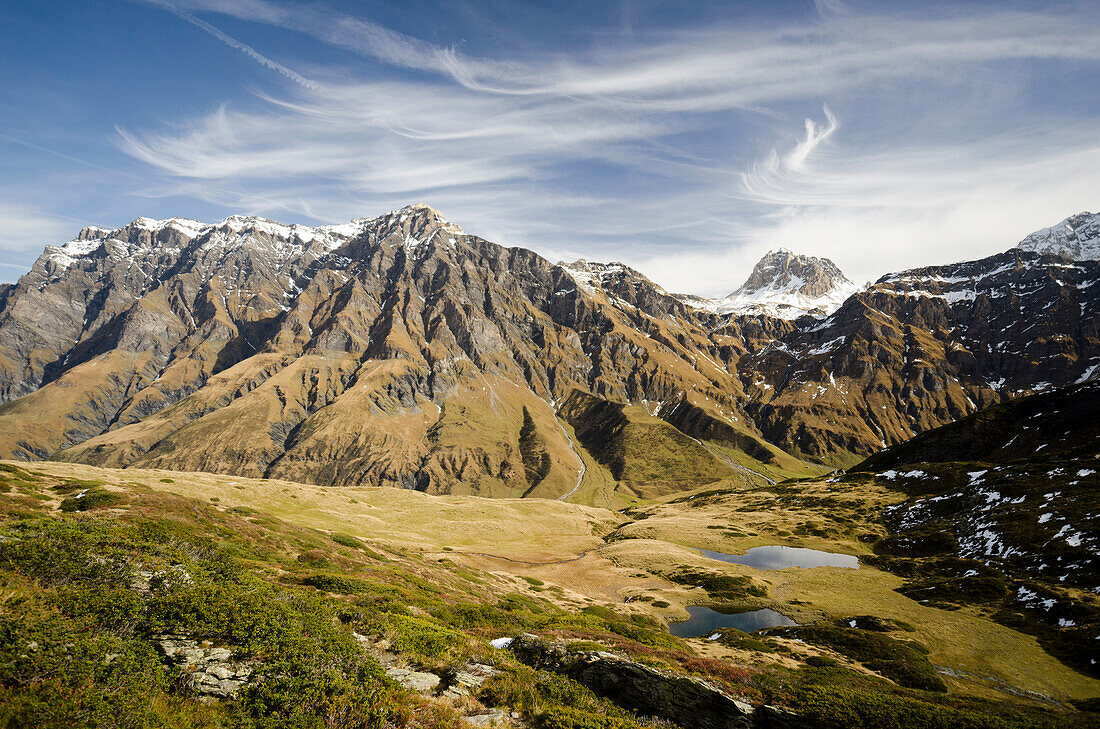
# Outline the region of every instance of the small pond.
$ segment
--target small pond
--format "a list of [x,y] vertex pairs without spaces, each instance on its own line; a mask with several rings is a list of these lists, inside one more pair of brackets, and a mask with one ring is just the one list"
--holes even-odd
[[706,557],[726,562],[745,565],[764,570],[777,570],[791,567],[808,568],[827,566],[858,569],[859,565],[857,556],[821,551],[812,549],[781,546],[761,546],[750,549],[743,555],[733,555],[702,549],[698,550]]
[[764,628],[796,625],[795,621],[776,611],[768,608],[746,612],[726,614],[704,606],[691,606],[687,608],[690,616],[688,620],[670,624],[670,632],[676,637],[698,637],[710,635],[717,629],[726,628],[733,628],[746,632],[753,632]]

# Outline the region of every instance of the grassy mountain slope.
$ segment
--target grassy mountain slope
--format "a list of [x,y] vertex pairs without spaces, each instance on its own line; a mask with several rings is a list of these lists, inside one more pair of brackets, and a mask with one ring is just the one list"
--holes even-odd
[[876,453],[852,469],[858,471],[878,471],[924,462],[946,463],[967,461],[1000,464],[1023,460],[1061,460],[1096,457],[1100,449],[1100,383],[1091,382],[1004,402]]
[[1090,383],[1005,403],[890,448],[858,465],[847,478],[885,482],[908,498],[885,513],[891,535],[876,546],[879,564],[909,579],[903,591],[919,600],[945,605],[973,604],[995,620],[1036,634],[1046,647],[1071,665],[1097,676],[1100,659],[1100,572],[1095,561],[1100,539],[1100,384]]
[[664,494],[732,476],[734,471],[697,441],[660,419],[652,416],[642,408],[608,401],[574,389],[559,406],[560,415],[572,426],[580,443],[592,454],[596,461],[606,466],[623,490],[644,497]]
[[[434,671],[473,656],[501,663],[482,641],[518,628],[600,643],[675,670],[697,671],[722,683],[737,675],[731,689],[753,701],[780,702],[801,710],[893,711],[897,701],[916,701],[914,711],[942,705],[989,713],[1000,719],[1029,703],[1050,707],[1049,700],[1026,700],[1005,691],[1031,691],[1059,701],[1100,695],[1100,684],[1061,665],[1041,650],[1035,640],[965,609],[948,611],[915,602],[893,590],[904,580],[874,568],[761,571],[702,558],[690,546],[735,552],[755,544],[785,542],[864,554],[869,550],[859,536],[878,526],[868,515],[901,496],[885,488],[861,486],[845,492],[826,482],[754,487],[747,491],[737,484],[621,514],[553,501],[434,496],[404,490],[324,487],[196,473],[98,469],[76,464],[43,463],[26,470],[6,466],[8,520],[72,519],[85,524],[127,524],[134,519],[167,520],[209,544],[232,547],[230,562],[295,594],[307,580],[348,591],[331,608],[337,612],[370,608],[368,624],[356,617],[348,625],[408,647],[405,659]],[[729,602],[744,607],[774,606],[806,622],[842,620],[851,615],[874,615],[914,626],[917,632],[890,634],[928,646],[932,663],[952,668],[950,699],[895,686],[834,647],[769,638],[770,647],[688,640],[683,647],[647,620],[681,619],[684,604]],[[117,494],[121,502],[106,502],[66,517],[57,507],[80,492]],[[1034,720],[1056,722],[1062,714],[1046,709]],[[766,589],[764,598],[743,591],[750,582]],[[443,634],[427,642],[415,636],[430,628]],[[812,707],[821,691],[829,695],[828,706]],[[1002,725],[930,723],[933,727]],[[29,544],[47,535],[24,532]],[[1065,720],[1083,722],[1087,715],[1071,714]],[[484,606],[456,612],[466,602]],[[703,574],[708,588],[694,586]],[[493,605],[512,605],[499,614]]]

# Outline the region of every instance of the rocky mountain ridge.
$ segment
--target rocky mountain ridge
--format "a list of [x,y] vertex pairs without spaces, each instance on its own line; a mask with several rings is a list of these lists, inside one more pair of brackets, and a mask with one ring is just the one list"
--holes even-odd
[[498,495],[529,492],[519,439],[526,407],[550,466],[538,486],[548,496],[570,490],[582,466],[552,405],[577,387],[612,401],[660,402],[694,392],[739,420],[751,437],[759,438],[736,412],[737,379],[717,365],[701,372],[694,363],[709,346],[706,332],[683,316],[687,309],[644,279],[617,278],[587,291],[566,271],[523,249],[507,249],[463,233],[428,206],[417,205],[347,226],[307,229],[245,218],[202,228],[175,220],[157,224],[140,221],[110,233],[88,229],[81,244],[49,250],[6,296],[0,316],[0,393],[8,402],[0,411],[0,442],[6,454],[24,458],[68,458],[113,465],[148,465],[299,478],[323,483],[383,483],[447,491],[458,478],[472,491]]
[[1100,260],[1100,214],[1094,214],[1086,211],[1069,217],[1054,226],[1042,229],[1031,234],[1018,244],[1017,248],[1038,253],[1050,253],[1063,256],[1072,260]]
[[[552,264],[529,250],[505,248],[464,232],[425,204],[338,226],[286,226],[263,219],[232,217],[218,224],[140,219],[113,232],[91,227],[66,246],[48,248],[29,273],[0,293],[0,414],[0,456],[67,459],[112,466],[139,465],[282,477],[324,484],[369,483],[490,495],[563,495],[585,477],[578,443],[556,410],[576,390],[602,401],[640,408],[632,417],[646,438],[667,436],[637,419],[656,416],[705,445],[692,472],[704,473],[791,467],[795,457],[846,466],[875,451],[999,401],[1009,395],[1093,378],[1100,363],[1097,298],[1100,262],[1019,248],[979,261],[919,269],[884,277],[823,318],[711,312],[693,308],[623,264]],[[787,282],[817,293],[836,280],[798,274],[797,258],[785,253]],[[621,473],[648,473],[651,469],[621,467]],[[644,456],[649,447],[621,446]]]
[[950,606],[976,602],[999,622],[1037,635],[1046,648],[1083,672],[1098,675],[1100,628],[1100,581],[1094,562],[1100,540],[1098,504],[1100,490],[1100,383],[1094,381],[1008,401],[881,451],[852,469],[847,478],[873,477],[909,497],[885,510],[885,521],[892,535],[875,546],[878,564],[911,580],[901,591],[917,600]]

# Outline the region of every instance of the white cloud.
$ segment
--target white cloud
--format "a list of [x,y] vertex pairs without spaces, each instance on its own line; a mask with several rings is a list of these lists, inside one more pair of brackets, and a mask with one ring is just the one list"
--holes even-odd
[[850,11],[846,3],[841,0],[812,0],[817,11],[820,15],[825,16],[832,14],[842,15],[846,14]]
[[[873,278],[891,269],[984,254],[1007,248],[1029,231],[1099,202],[1087,198],[1100,187],[1097,160],[1100,123],[1058,115],[1058,108],[1029,109],[1015,97],[1020,62],[1092,64],[1100,59],[1100,23],[1087,6],[1028,12],[994,7],[913,13],[860,12],[836,0],[818,0],[816,19],[760,28],[724,26],[637,35],[575,51],[478,58],[315,5],[293,5],[263,0],[177,0],[178,13],[216,13],[302,32],[324,43],[415,73],[354,79],[347,70],[310,73],[320,81],[219,108],[161,129],[119,129],[119,147],[160,174],[141,193],[156,196],[185,195],[251,212],[341,220],[422,198],[466,228],[503,243],[522,243],[551,255],[622,258],[669,288],[711,294],[729,293],[765,250],[782,246],[835,259],[855,279]],[[997,129],[979,130],[957,110],[981,110],[994,99],[1006,107]],[[1016,76],[1003,77],[994,71],[1000,61],[1016,62]],[[246,54],[276,70],[287,69],[247,46]],[[696,142],[703,137],[724,140],[726,152]],[[794,120],[817,110],[796,139]],[[787,140],[765,155],[760,148],[773,138]],[[740,128],[724,138],[723,125],[733,122]]]
[[[740,280],[722,280],[722,271],[746,272],[765,252],[783,247],[833,259],[855,281],[862,283],[892,271],[986,256],[1009,249],[1027,234],[1077,212],[1100,209],[1100,142],[1095,128],[1087,125],[1044,134],[1006,135],[955,146],[904,148],[868,153],[837,151],[825,165],[811,166],[794,152],[781,156],[775,150],[743,176],[742,196],[767,205],[773,210],[735,233],[742,245],[712,254],[658,255],[638,263],[639,268],[660,273],[658,280],[672,289],[704,290],[712,295],[736,287]],[[823,133],[811,122],[807,122],[807,136],[795,145],[796,152]],[[698,279],[699,271],[707,271],[707,279]]]
[[805,169],[807,159],[816,148],[838,129],[838,121],[826,105],[823,110],[828,125],[820,128],[813,119],[806,119],[804,123],[806,135],[786,157],[784,161],[788,168],[795,171],[801,171]]
[[165,9],[216,38],[230,47],[240,51],[261,65],[280,74],[296,83],[309,88],[315,88],[317,84],[289,68],[265,56],[250,46],[228,35],[214,26],[177,7],[166,0],[142,0],[152,5]]
[[[23,204],[0,200],[0,263],[6,267],[26,269],[25,264],[4,261],[3,257],[29,251],[40,250],[44,242],[56,242],[69,239],[79,226],[74,229],[74,223],[39,211]],[[0,274],[0,279],[6,278],[8,274]]]
[[[318,5],[294,5],[264,0],[178,0],[177,7],[223,14],[305,33],[323,42],[402,68],[440,73],[473,90],[510,94],[599,95],[612,102],[653,110],[719,109],[792,98],[827,88],[853,88],[877,79],[908,78],[939,74],[958,64],[1013,59],[1100,59],[1100,27],[1088,22],[1087,6],[1048,12],[982,8],[967,14],[928,7],[923,16],[841,12],[845,6],[835,0],[821,2],[819,20],[761,29],[728,25],[672,31],[643,45],[602,43],[591,49],[504,60],[469,57],[452,48],[429,43],[391,30],[369,20],[340,14]],[[160,6],[166,0],[137,0]]]

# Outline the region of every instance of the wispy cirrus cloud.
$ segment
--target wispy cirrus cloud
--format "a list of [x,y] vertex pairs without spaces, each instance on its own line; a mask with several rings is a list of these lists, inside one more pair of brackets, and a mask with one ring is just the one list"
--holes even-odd
[[142,2],[164,9],[206,32],[232,48],[241,52],[261,65],[280,74],[291,81],[308,88],[316,88],[316,83],[308,79],[291,69],[265,56],[252,47],[230,36],[211,24],[185,11],[167,0],[142,0]]
[[[671,279],[687,283],[701,271],[747,270],[767,251],[785,247],[833,259],[858,282],[872,281],[888,271],[979,257],[1005,250],[1028,233],[1080,211],[1100,209],[1100,144],[1093,124],[1084,123],[1059,129],[1018,130],[964,143],[879,149],[873,151],[845,150],[840,140],[827,156],[815,155],[820,140],[836,131],[840,123],[829,115],[825,127],[807,119],[803,137],[789,140],[787,151],[774,150],[740,176],[739,197],[765,206],[764,212],[736,232],[744,244],[710,252],[681,255],[655,254],[643,263],[645,269],[665,272]],[[724,283],[721,276],[707,275],[704,288],[717,291]]]
[[[737,285],[759,252],[780,245],[834,257],[856,277],[869,279],[891,268],[928,262],[944,239],[943,255],[966,256],[956,241],[966,238],[973,252],[1007,244],[1086,205],[1088,191],[1100,189],[1094,165],[1100,121],[1024,101],[1025,64],[1063,64],[1094,69],[1100,60],[1100,21],[1088,5],[1036,10],[929,8],[922,15],[818,1],[817,15],[759,28],[724,24],[647,33],[579,48],[480,57],[406,35],[319,4],[298,5],[267,0],[175,0],[173,11],[230,45],[238,42],[195,14],[219,15],[299,32],[325,44],[409,73],[358,77],[345,66],[311,73],[317,80],[284,91],[259,93],[159,129],[118,128],[118,147],[161,175],[142,194],[183,195],[326,219],[365,214],[375,207],[425,198],[471,229],[553,253],[622,258],[649,271],[669,288],[721,294]],[[281,65],[247,45],[254,59],[280,73]],[[802,136],[795,137],[798,119],[806,117]],[[996,73],[1007,62],[1015,73]],[[166,0],[138,0],[163,7]]]
[[[602,44],[591,49],[538,53],[508,60],[474,57],[388,29],[367,19],[350,16],[317,4],[301,5],[264,0],[176,0],[173,7],[214,13],[304,33],[321,41],[397,67],[441,74],[472,90],[505,94],[600,95],[620,103],[647,104],[663,110],[717,109],[797,97],[811,90],[837,90],[879,79],[919,77],[943,73],[956,65],[1015,59],[1051,59],[1100,60],[1100,31],[1083,21],[1097,14],[1086,5],[1061,7],[1052,12],[978,8],[969,13],[929,6],[924,17],[885,11],[855,14],[833,0],[817,7],[826,11],[816,22],[800,21],[764,28],[746,28],[724,23],[717,27],[678,29],[651,35],[646,43]],[[168,0],[133,0],[161,6]]]
[[0,267],[26,270],[26,265],[3,260],[6,256],[34,248],[40,248],[44,241],[54,242],[68,239],[72,234],[74,222],[66,218],[42,212],[31,206],[15,202],[0,200]]

